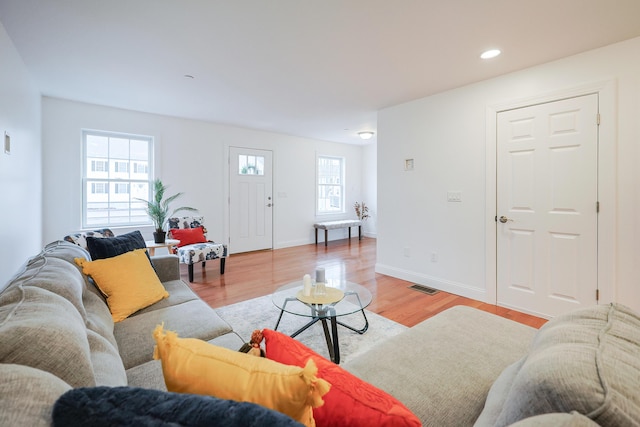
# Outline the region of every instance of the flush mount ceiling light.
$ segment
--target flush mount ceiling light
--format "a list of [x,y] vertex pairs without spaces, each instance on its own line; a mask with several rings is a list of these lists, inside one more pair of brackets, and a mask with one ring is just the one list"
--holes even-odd
[[494,58],[500,55],[501,53],[502,52],[498,49],[490,49],[492,50],[488,50],[482,53],[480,56],[483,59],[489,59]]
[[364,140],[367,140],[372,138],[374,134],[374,132],[370,131],[361,131],[363,132],[358,132],[359,137]]

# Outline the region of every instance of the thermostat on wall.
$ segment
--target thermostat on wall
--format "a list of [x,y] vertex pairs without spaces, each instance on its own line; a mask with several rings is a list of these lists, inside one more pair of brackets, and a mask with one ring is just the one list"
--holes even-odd
[[409,171],[414,169],[414,159],[405,159],[405,171]]

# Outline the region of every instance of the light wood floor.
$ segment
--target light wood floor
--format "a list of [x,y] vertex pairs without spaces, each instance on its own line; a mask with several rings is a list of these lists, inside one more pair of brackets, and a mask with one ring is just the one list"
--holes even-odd
[[[306,272],[312,275],[317,267],[325,267],[327,277],[344,279],[366,286],[374,297],[367,309],[402,324],[410,327],[452,306],[461,305],[471,306],[538,328],[544,324],[546,320],[515,311],[440,291],[433,296],[407,288],[413,283],[375,273],[376,251],[376,240],[364,237],[360,242],[357,238],[330,241],[326,249],[323,243],[273,250],[231,255],[226,261],[225,275],[219,275],[219,260],[208,261],[204,270],[198,265],[194,265],[194,280],[191,284],[192,289],[211,306],[215,308],[269,294],[281,285],[301,279]],[[181,277],[188,283],[187,267],[181,264]]]

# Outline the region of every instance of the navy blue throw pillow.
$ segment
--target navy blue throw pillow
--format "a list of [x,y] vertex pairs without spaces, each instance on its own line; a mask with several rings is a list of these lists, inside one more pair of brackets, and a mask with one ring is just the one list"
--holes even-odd
[[249,427],[299,427],[303,425],[283,414],[253,403],[219,399],[214,397],[191,394],[184,394],[132,387],[103,387],[74,388],[62,395],[54,405],[52,416],[54,427],[105,427],[109,426],[130,427],[199,427],[222,426]]
[[140,231],[138,230],[118,236],[102,238],[98,238],[87,236],[87,247],[92,259],[93,260],[109,258],[124,254],[133,250],[146,248],[146,244]]

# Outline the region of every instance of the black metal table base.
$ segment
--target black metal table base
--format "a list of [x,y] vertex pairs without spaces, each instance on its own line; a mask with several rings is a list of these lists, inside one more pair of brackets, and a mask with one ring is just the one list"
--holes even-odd
[[[309,304],[305,303],[311,310],[311,320],[305,325],[290,335],[293,338],[300,334],[319,321],[322,323],[323,330],[331,361],[337,364],[340,364],[340,354],[338,332],[337,326],[339,325],[359,334],[363,334],[368,330],[369,323],[357,293],[353,292],[348,292],[344,295],[355,294],[360,304],[360,311],[364,317],[365,323],[364,327],[360,329],[355,328],[342,322],[338,321],[334,304],[326,306],[315,304]],[[286,298],[274,329],[276,331],[285,311],[286,304],[290,301],[296,301],[298,298],[293,297]],[[329,320],[331,327],[329,331],[329,326],[326,321]]]

